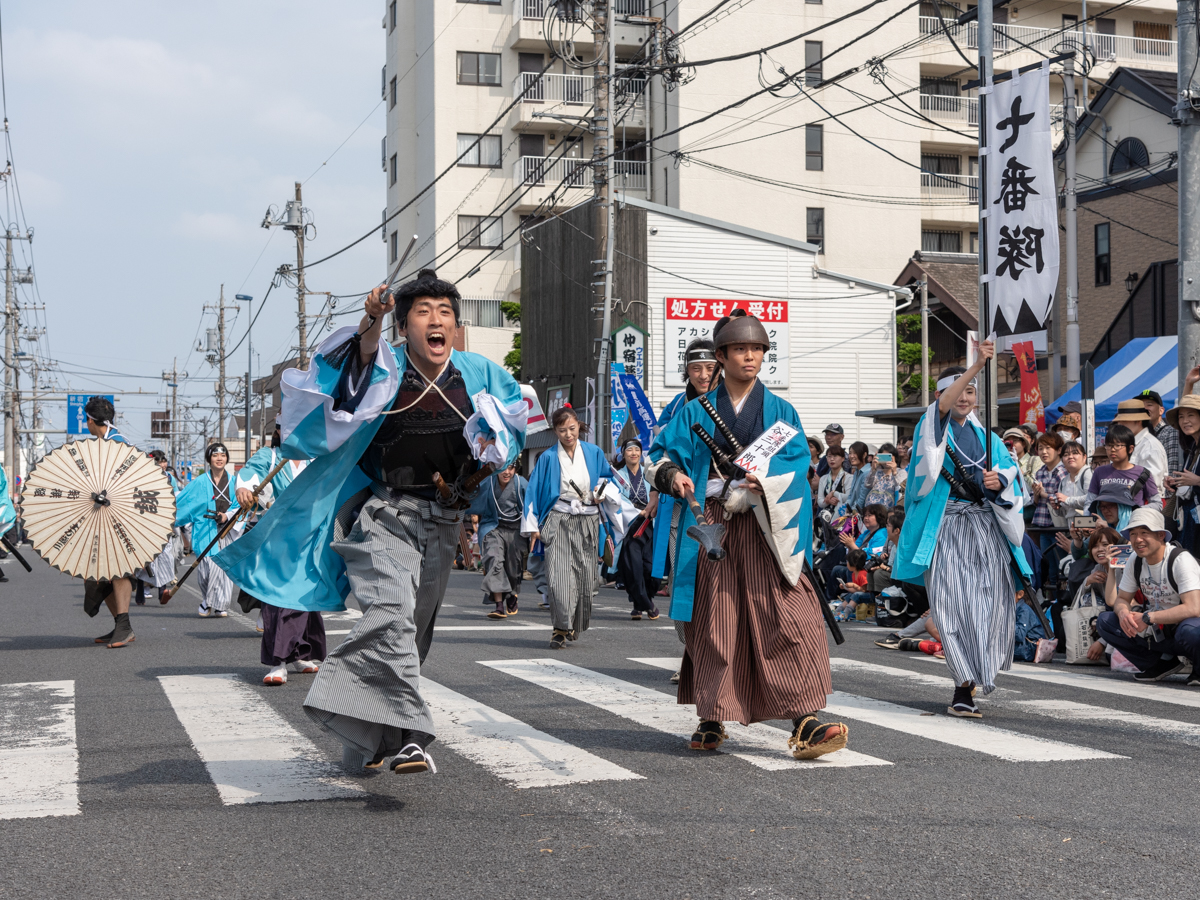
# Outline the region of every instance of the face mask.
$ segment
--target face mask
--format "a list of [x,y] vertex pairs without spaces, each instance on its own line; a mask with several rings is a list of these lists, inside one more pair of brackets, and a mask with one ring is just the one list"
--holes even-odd
[[1070,432],[1062,431],[1061,430],[1056,433],[1065,441],[1071,441],[1075,440],[1074,436]]

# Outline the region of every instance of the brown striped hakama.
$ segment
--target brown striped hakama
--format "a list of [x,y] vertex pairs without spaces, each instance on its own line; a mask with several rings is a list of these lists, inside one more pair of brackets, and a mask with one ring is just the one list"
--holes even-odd
[[[795,587],[785,583],[753,512],[726,519],[725,560],[713,562],[701,553],[698,565],[692,620],[685,626],[685,653],[682,664],[678,695],[679,704],[695,704],[701,720],[737,721],[743,724],[797,717],[824,708],[831,686],[829,657],[819,599],[805,577]],[[710,521],[720,521],[724,509],[713,500],[706,507]]]

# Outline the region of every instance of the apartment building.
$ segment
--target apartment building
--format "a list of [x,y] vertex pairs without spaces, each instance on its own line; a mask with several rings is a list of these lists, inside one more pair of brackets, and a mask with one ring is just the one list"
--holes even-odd
[[[954,24],[965,7],[939,0],[905,10],[904,0],[881,4],[839,23],[848,5],[825,0],[733,0],[695,26],[715,5],[712,0],[614,0],[617,70],[653,55],[660,39],[684,32],[673,45],[692,67],[673,80],[619,76],[615,83],[616,188],[650,202],[820,245],[819,265],[888,284],[917,250],[957,253],[976,250],[977,106],[968,59],[977,52],[976,23]],[[590,195],[592,71],[563,62],[552,50],[567,50],[578,64],[590,61],[594,50],[583,0],[444,0],[418,3],[387,0],[384,11],[387,55],[380,82],[389,117],[381,156],[389,216],[426,186],[483,133],[479,144],[416,202],[389,222],[384,235],[390,260],[417,234],[417,260],[460,284],[473,326],[504,326],[499,301],[520,298],[521,221],[574,206]],[[1118,3],[1088,3],[1089,96],[1120,66],[1172,73],[1176,67],[1174,2],[1144,0],[1104,13]],[[1082,42],[1082,4],[1018,0],[996,11],[996,72],[1012,70]],[[761,48],[804,32],[812,33],[768,52],[711,64],[707,61]],[[522,100],[493,128],[503,109],[524,91]],[[1050,85],[1053,103],[1062,97],[1058,78]],[[770,86],[801,70],[799,82]]]

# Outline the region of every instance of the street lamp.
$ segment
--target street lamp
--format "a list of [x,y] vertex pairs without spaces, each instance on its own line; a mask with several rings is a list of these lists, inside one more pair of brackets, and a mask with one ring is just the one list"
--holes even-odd
[[1139,278],[1139,274],[1136,272],[1130,272],[1124,280],[1124,284],[1128,293],[1131,295],[1137,285]]
[[251,454],[251,384],[252,362],[252,344],[251,331],[253,322],[252,309],[253,296],[242,294],[236,294],[235,299],[239,302],[246,302],[248,319],[247,345],[248,359],[244,389],[245,393],[244,400],[244,464],[249,462]]

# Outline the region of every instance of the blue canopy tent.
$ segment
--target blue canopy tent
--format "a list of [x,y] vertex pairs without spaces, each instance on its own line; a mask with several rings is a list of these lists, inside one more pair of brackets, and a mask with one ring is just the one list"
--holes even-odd
[[[1159,393],[1166,408],[1174,407],[1178,399],[1178,358],[1176,336],[1133,338],[1095,370],[1095,421],[1108,423],[1116,416],[1118,403],[1123,400],[1133,399],[1143,390],[1150,389]],[[1081,390],[1078,384],[1046,406],[1045,415],[1048,424],[1055,422],[1062,414],[1059,408],[1069,402],[1081,400]]]

